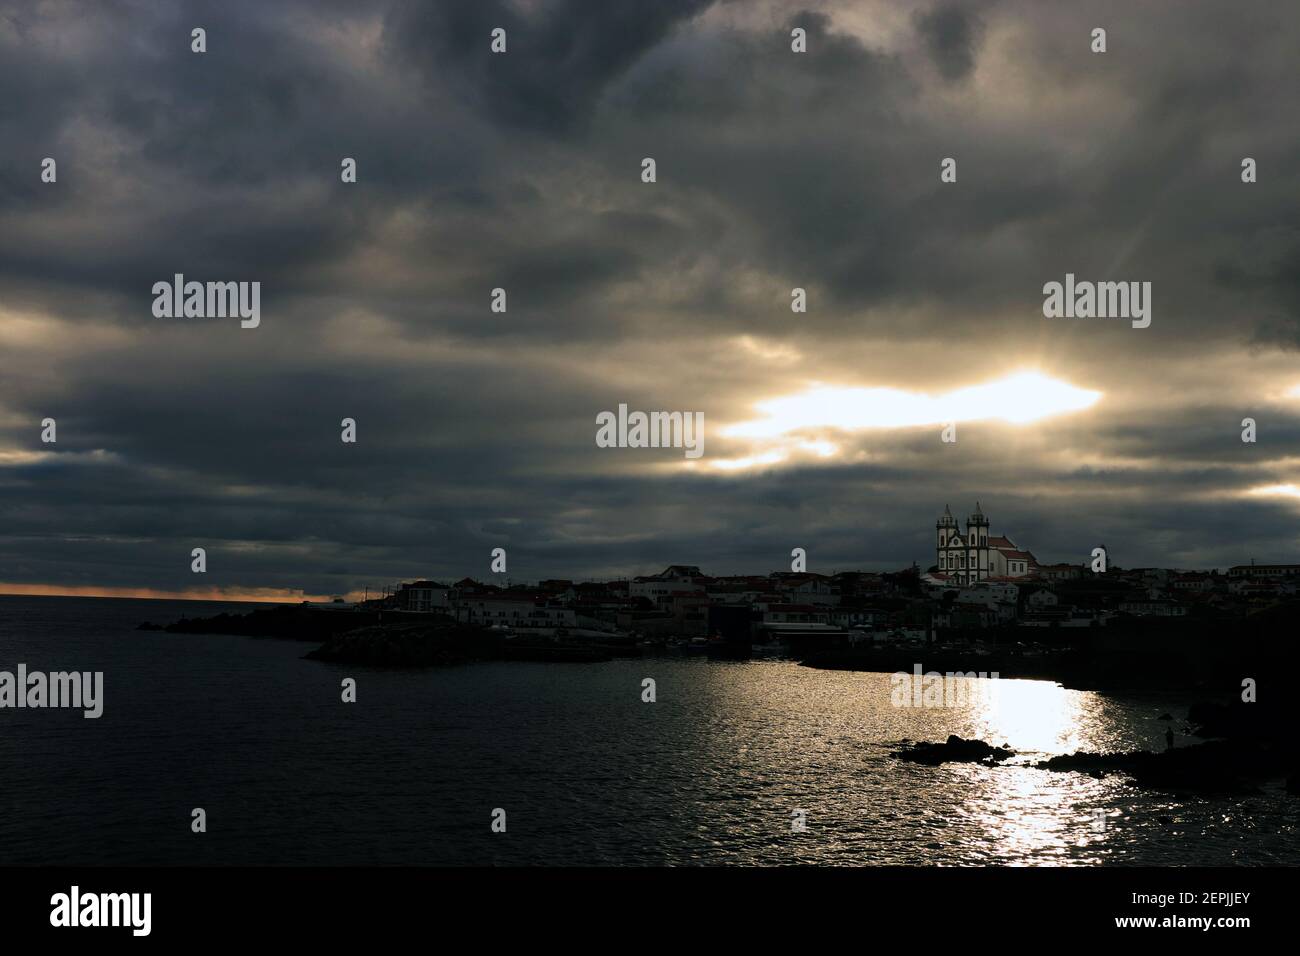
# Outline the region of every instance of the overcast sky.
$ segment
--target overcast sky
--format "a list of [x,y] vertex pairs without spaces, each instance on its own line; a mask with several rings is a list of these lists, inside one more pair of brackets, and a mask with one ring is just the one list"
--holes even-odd
[[[785,569],[797,545],[817,572],[934,563],[934,522],[946,503],[962,519],[980,500],[994,527],[1045,561],[1083,561],[1101,543],[1117,564],[1220,568],[1250,560],[1300,562],[1300,148],[1296,75],[1300,6],[1274,2],[1092,3],[708,2],[704,0],[521,2],[0,3],[0,585],[335,594],[420,577],[487,577],[491,549],[506,547],[511,580],[648,573],[682,562],[719,574]],[[1043,285],[1065,278],[1151,282],[1152,323],[1043,317]],[[261,282],[261,326],[220,318],[155,318],[151,287],[181,272],[190,280]],[[705,413],[705,451],[596,447],[596,415],[619,407]],[[1052,413],[1059,395],[1087,395],[1087,407]],[[207,575],[190,572],[191,548],[207,548]],[[358,182],[341,183],[342,158],[357,159]],[[490,52],[492,28],[507,30],[507,53]],[[207,53],[191,53],[192,28],[207,30]],[[41,182],[42,158],[57,159],[57,183]],[[806,29],[808,53],[791,52],[792,28]],[[357,443],[340,441],[342,418],[357,420]],[[957,182],[940,182],[943,158],[957,159]],[[807,290],[808,312],[791,312],[793,287]],[[1242,183],[1242,158],[1257,160],[1258,182]],[[45,417],[57,420],[57,444],[40,442]],[[1024,387],[979,389],[1031,371]],[[1106,53],[1091,52],[1093,28],[1107,29]],[[1257,420],[1258,442],[1241,441],[1244,417]],[[958,441],[943,443],[939,419],[952,417]],[[495,287],[507,290],[507,312],[489,310]],[[656,159],[657,183],[642,182],[643,158]]]

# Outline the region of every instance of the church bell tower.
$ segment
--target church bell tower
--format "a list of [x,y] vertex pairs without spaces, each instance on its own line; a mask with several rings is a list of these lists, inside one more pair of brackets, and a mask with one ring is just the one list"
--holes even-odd
[[971,582],[984,579],[990,576],[989,546],[988,541],[989,521],[982,511],[981,504],[977,501],[976,510],[968,517],[966,527],[966,543],[967,553],[965,582]]

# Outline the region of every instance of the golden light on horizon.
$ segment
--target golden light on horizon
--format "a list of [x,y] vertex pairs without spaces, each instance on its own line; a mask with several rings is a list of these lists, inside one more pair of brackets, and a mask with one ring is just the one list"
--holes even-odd
[[[248,603],[298,603],[303,601],[324,602],[331,600],[331,596],[306,594],[300,591],[275,588],[226,588],[214,587],[175,590],[106,586],[72,586],[0,582],[0,595],[25,596],[119,598],[203,601],[218,601]],[[347,600],[360,600],[361,594],[356,593],[347,595]]]

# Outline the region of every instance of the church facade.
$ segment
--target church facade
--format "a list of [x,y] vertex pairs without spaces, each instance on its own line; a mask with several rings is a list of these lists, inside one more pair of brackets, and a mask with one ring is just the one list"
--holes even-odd
[[984,580],[1024,577],[1038,573],[1038,564],[1031,552],[1021,549],[1007,537],[990,535],[990,522],[977,501],[975,511],[967,517],[964,534],[948,507],[936,523],[937,547],[937,573],[959,584],[968,584]]

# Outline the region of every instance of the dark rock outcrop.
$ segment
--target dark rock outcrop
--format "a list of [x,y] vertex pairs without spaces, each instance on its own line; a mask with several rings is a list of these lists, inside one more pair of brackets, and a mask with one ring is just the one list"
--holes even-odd
[[[1300,793],[1300,774],[1287,751],[1267,744],[1223,740],[1203,743],[1162,752],[1134,751],[1108,754],[1083,752],[1056,756],[1034,765],[1037,769],[1062,772],[1075,771],[1099,778],[1116,773],[1126,776],[1136,785],[1156,789],[1204,794],[1257,793],[1260,783],[1285,777],[1288,793]],[[947,762],[974,762],[995,765],[1015,755],[1009,748],[998,748],[980,740],[968,740],[952,735],[943,743],[923,742],[904,746],[894,752],[897,759],[934,766]]]
[[281,638],[309,641],[324,641],[336,634],[378,624],[380,620],[380,611],[330,611],[297,606],[274,606],[241,614],[224,613],[208,618],[183,618],[166,626],[165,630],[170,633],[195,634],[224,634]]
[[984,762],[992,764],[1005,760],[1015,755],[1011,749],[995,747],[981,740],[974,739],[969,740],[951,734],[944,743],[920,742],[900,749],[894,752],[894,756],[902,760],[929,765],[937,765],[947,762]]
[[1056,771],[1077,771],[1096,776],[1118,773],[1126,775],[1137,785],[1151,788],[1202,793],[1235,793],[1256,791],[1262,781],[1283,776],[1288,768],[1286,755],[1272,748],[1235,741],[1212,741],[1162,752],[1137,751],[1109,754],[1081,752],[1053,757],[1036,765],[1040,769]]

